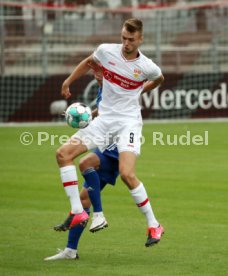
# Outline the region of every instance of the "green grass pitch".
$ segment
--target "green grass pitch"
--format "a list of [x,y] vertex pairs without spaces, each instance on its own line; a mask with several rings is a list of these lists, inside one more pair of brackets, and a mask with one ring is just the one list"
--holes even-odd
[[[0,275],[119,275],[227,275],[228,235],[228,129],[226,122],[214,123],[145,124],[143,132],[146,138],[146,142],[142,148],[142,153],[138,160],[137,167],[137,176],[144,182],[156,216],[165,228],[166,232],[159,244],[150,248],[145,248],[144,244],[146,240],[146,222],[144,217],[137,209],[127,189],[119,178],[116,187],[108,186],[102,196],[104,210],[109,224],[108,229],[92,234],[88,232],[88,225],[79,245],[80,260],[72,261],[44,262],[42,258],[55,254],[57,248],[65,248],[67,233],[57,233],[52,230],[53,225],[62,221],[65,217],[69,210],[69,203],[61,184],[57,165],[55,159],[55,151],[59,145],[58,140],[52,146],[50,140],[45,142],[41,145],[37,145],[37,131],[59,136],[65,134],[70,135],[75,131],[66,126],[58,127],[0,127],[0,180],[1,184],[0,197],[1,212],[0,235]],[[203,135],[204,131],[208,131],[209,137],[209,146],[198,146],[194,145],[186,146],[153,145],[152,136],[153,131],[160,131],[166,134],[185,134],[188,129],[193,134]],[[30,131],[34,136],[33,145],[25,146],[20,143],[20,134],[25,131]]]

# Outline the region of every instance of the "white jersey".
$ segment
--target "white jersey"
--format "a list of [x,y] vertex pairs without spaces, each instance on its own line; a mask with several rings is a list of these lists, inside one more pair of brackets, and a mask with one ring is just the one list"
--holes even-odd
[[122,44],[101,44],[96,50],[93,55],[95,60],[101,63],[103,70],[103,78],[102,99],[99,105],[99,114],[105,116],[112,117],[110,118],[121,117],[122,119],[134,118],[137,120],[141,119],[141,108],[139,100],[140,95],[143,89],[143,83],[147,80],[155,80],[162,74],[160,69],[152,60],[148,58],[139,51],[139,56],[133,60],[126,60],[122,53]]

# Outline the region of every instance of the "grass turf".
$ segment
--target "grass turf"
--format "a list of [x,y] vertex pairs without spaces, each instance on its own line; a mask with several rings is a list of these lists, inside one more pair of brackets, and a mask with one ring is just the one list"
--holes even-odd
[[[228,230],[227,217],[228,209],[227,205],[228,163],[228,132],[227,123],[189,123],[173,124],[146,124],[143,131],[147,141],[142,148],[142,154],[138,160],[137,169],[137,176],[144,182],[155,213],[160,222],[164,225],[166,232],[159,244],[150,248],[144,248],[146,224],[145,219],[137,209],[126,187],[119,179],[115,188],[108,185],[102,196],[104,210],[109,223],[109,228],[94,234],[89,233],[87,228],[79,244],[80,261],[72,261],[44,262],[42,258],[55,254],[56,247],[65,248],[67,233],[57,233],[52,230],[52,226],[64,219],[69,209],[69,204],[60,182],[59,174],[55,159],[55,151],[58,146],[58,138],[52,146],[50,140],[37,145],[37,133],[40,131],[59,136],[64,134],[71,135],[73,131],[67,127],[24,127],[0,128],[0,176],[1,188],[0,195],[1,217],[0,235],[1,239],[0,250],[0,275],[7,275],[189,275],[227,275],[227,266],[228,247],[227,236]],[[209,134],[209,146],[203,146],[171,146],[153,145],[152,136],[153,131],[160,131],[165,134],[185,134],[188,129],[193,134],[203,134],[206,129]],[[30,131],[34,136],[34,142],[29,146],[22,145],[19,140],[20,136],[24,131]]]

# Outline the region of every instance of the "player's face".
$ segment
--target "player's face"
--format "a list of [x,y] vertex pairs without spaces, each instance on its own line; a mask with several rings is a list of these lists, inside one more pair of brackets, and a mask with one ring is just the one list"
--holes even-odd
[[128,32],[125,28],[123,28],[121,34],[121,39],[123,46],[122,48],[123,54],[127,56],[132,55],[137,55],[138,51],[138,48],[142,42],[143,38],[141,33],[137,31],[137,32],[132,33]]

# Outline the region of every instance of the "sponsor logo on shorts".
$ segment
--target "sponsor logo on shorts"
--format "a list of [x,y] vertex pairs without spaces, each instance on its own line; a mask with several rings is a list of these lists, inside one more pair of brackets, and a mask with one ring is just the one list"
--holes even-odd
[[130,144],[129,144],[126,146],[134,148],[134,145]]

